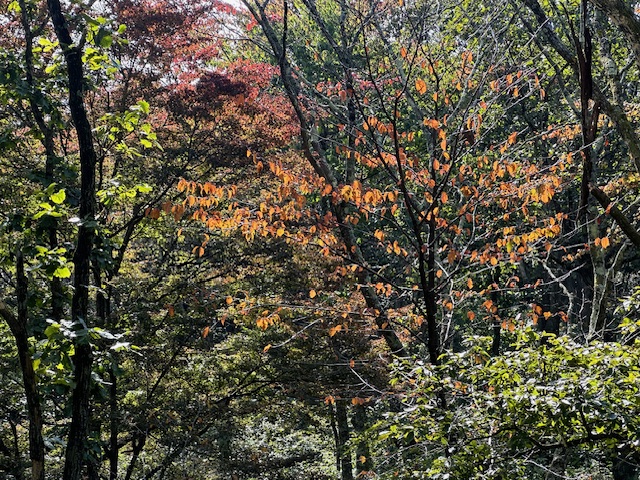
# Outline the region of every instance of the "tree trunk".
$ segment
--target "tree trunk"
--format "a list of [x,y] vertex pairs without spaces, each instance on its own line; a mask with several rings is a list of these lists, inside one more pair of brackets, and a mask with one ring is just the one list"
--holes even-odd
[[621,30],[627,41],[629,49],[633,52],[637,66],[640,66],[640,23],[633,9],[633,2],[626,2],[622,0],[589,0],[605,13],[617,27]]
[[16,255],[17,287],[18,313],[17,317],[0,301],[0,314],[7,322],[15,340],[22,372],[23,382],[27,404],[27,411],[29,422],[29,448],[32,472],[31,479],[36,480],[44,480],[44,469],[45,449],[42,434],[42,427],[43,423],[40,400],[28,339],[29,334],[27,328],[28,318],[27,303],[27,281],[25,276],[22,252],[18,251]]
[[341,480],[353,480],[353,469],[351,455],[347,448],[347,444],[349,440],[350,434],[347,416],[347,410],[345,400],[336,400],[336,418],[338,430],[338,437],[339,441],[338,450],[338,455],[340,459]]
[[354,414],[352,418],[352,423],[354,431],[357,435],[362,436],[358,440],[356,448],[356,462],[358,475],[357,476],[359,479],[364,477],[374,469],[368,442],[365,438],[362,438],[367,426],[367,419],[366,406],[359,404],[354,407]]
[[117,365],[114,351],[112,358],[112,364],[109,373],[110,386],[109,391],[110,425],[110,435],[108,456],[109,464],[109,480],[117,480],[118,476],[118,458],[119,448],[118,443],[119,421],[119,417],[117,397],[117,377],[116,373]]
[[64,474],[64,480],[80,480],[87,452],[87,441],[90,419],[90,391],[92,360],[92,351],[87,332],[90,273],[90,260],[94,237],[95,207],[95,177],[96,155],[93,142],[93,134],[84,103],[84,78],[81,48],[73,43],[59,0],[47,0],[49,14],[66,61],[69,93],[69,106],[79,145],[81,182],[79,208],[80,224],[75,252],[73,257],[74,269],[74,293],[72,301],[71,315],[77,332],[73,359],[75,387],[72,394],[72,418],[66,447]]
[[[36,83],[34,76],[33,43],[34,36],[30,25],[29,10],[24,0],[19,0],[21,15],[21,21],[25,37],[25,51],[24,55],[26,80],[30,90],[28,98],[30,109],[38,129],[42,135],[41,143],[45,151],[45,173],[44,182],[47,187],[54,182],[54,170],[58,159],[55,149],[54,131],[47,123],[41,107],[45,102],[43,93]],[[61,279],[57,277],[53,277],[50,282],[51,304],[51,319],[60,320],[64,314],[64,294]],[[49,220],[54,223],[48,228],[49,245],[52,250],[58,247],[58,226],[55,218]]]

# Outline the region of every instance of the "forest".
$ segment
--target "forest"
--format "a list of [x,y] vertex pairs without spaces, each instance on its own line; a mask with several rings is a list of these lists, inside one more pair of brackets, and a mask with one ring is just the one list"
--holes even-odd
[[361,479],[638,480],[640,469],[640,4],[627,0],[0,0],[0,477],[15,480],[356,480]]

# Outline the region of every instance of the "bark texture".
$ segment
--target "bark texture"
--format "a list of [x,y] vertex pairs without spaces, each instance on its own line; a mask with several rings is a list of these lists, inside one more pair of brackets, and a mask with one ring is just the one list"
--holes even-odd
[[77,331],[74,358],[74,379],[76,384],[72,396],[72,416],[65,457],[64,480],[80,480],[87,453],[87,441],[90,419],[90,388],[92,361],[92,353],[87,332],[90,273],[90,260],[94,237],[96,204],[95,199],[95,177],[96,155],[93,142],[93,136],[84,101],[85,82],[82,61],[82,49],[74,44],[59,0],[48,0],[47,4],[50,17],[66,61],[69,96],[69,106],[77,137],[80,159],[81,190],[79,205],[79,216],[81,220],[73,259],[74,267],[74,291],[71,312]]

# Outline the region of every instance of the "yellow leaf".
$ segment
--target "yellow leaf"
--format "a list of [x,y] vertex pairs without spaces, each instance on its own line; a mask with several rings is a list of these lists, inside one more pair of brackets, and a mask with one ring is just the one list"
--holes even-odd
[[263,349],[263,353],[265,353],[269,351],[272,346],[272,344],[270,344],[266,345]]
[[315,290],[311,290],[309,293],[309,297],[311,298],[315,298],[317,294]]

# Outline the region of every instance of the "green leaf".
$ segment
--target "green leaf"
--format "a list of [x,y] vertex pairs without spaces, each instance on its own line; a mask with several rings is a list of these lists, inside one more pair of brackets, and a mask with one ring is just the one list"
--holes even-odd
[[19,14],[21,11],[20,5],[18,1],[17,0],[13,0],[8,6],[7,9],[9,12],[13,12],[17,14]]
[[59,278],[68,278],[71,276],[71,272],[68,267],[64,266],[63,267],[59,267],[54,271],[53,276]]
[[138,105],[143,113],[148,114],[149,112],[149,103],[143,100],[142,100],[138,102]]
[[58,323],[53,323],[47,327],[44,332],[48,339],[50,339],[56,335],[60,332],[61,325]]
[[109,48],[112,44],[113,39],[111,35],[109,34],[104,34],[99,36],[99,39],[98,44],[103,48]]
[[51,195],[50,198],[52,202],[56,204],[60,204],[63,203],[66,198],[66,194],[63,188],[57,192]]

